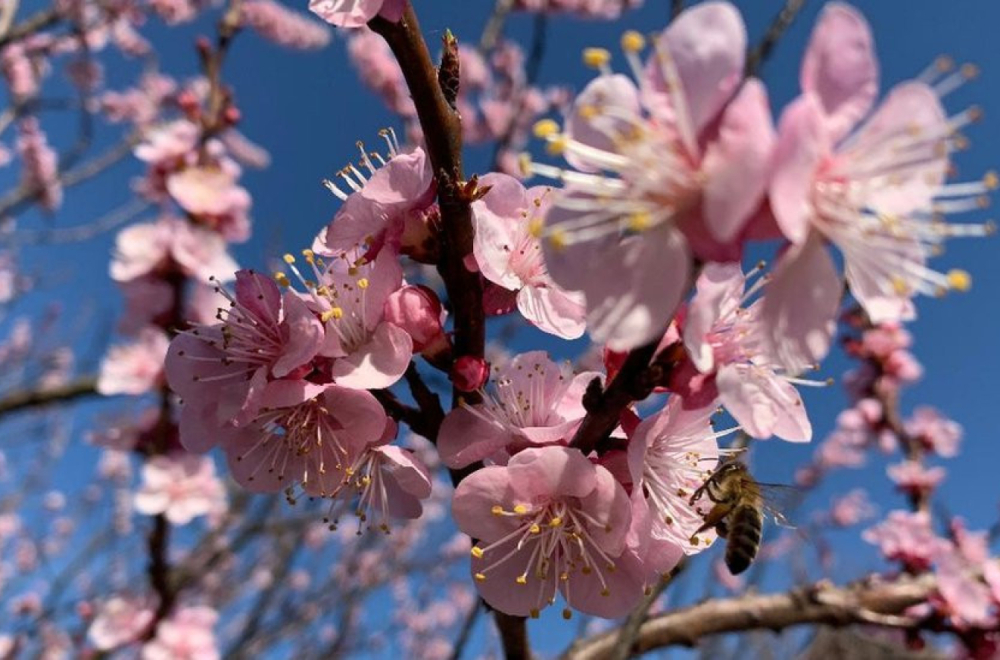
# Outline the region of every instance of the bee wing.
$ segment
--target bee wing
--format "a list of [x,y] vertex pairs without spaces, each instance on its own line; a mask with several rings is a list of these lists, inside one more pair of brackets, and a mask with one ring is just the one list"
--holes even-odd
[[759,490],[764,512],[773,519],[777,525],[788,528],[795,528],[788,518],[801,504],[805,494],[802,489],[794,486],[780,484],[758,483]]

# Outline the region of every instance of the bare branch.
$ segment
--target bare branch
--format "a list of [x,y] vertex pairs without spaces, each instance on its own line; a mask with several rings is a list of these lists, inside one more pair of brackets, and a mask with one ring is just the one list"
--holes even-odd
[[[711,600],[655,617],[642,625],[632,649],[632,653],[642,653],[673,645],[693,646],[702,639],[712,635],[753,630],[770,630],[777,632],[790,627],[808,624],[839,626],[862,623],[893,627],[913,628],[919,626],[920,621],[903,615],[908,608],[926,601],[936,589],[936,579],[931,573],[916,577],[903,577],[891,582],[869,581],[845,587],[837,587],[823,582],[785,593],[764,595],[748,594],[734,598]],[[581,641],[573,646],[564,657],[568,660],[603,660],[610,657],[620,637],[616,630]]]
[[96,395],[96,379],[92,377],[86,377],[59,387],[17,392],[8,395],[0,400],[0,416],[26,410],[69,402],[84,397]]
[[514,0],[496,0],[493,10],[482,33],[478,46],[478,50],[480,54],[485,55],[494,49],[503,33],[504,26],[507,18],[513,8]]
[[785,6],[774,19],[763,38],[748,54],[744,73],[745,77],[757,75],[762,64],[769,58],[778,42],[794,21],[805,4],[806,0],[786,0]]
[[0,38],[0,48],[10,43],[27,37],[56,24],[63,18],[54,8],[43,10],[38,12],[22,22],[13,26],[4,34]]

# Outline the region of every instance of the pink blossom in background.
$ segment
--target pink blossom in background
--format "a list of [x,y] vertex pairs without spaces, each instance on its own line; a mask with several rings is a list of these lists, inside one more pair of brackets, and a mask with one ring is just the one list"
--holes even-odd
[[149,0],[149,5],[153,12],[169,25],[174,25],[193,21],[197,14],[201,3],[197,0]]
[[569,606],[586,613],[612,618],[626,614],[641,599],[647,571],[639,562],[629,563],[625,542],[631,519],[628,495],[607,469],[589,462],[578,450],[555,446],[528,448],[513,456],[506,466],[488,466],[466,477],[456,488],[452,509],[458,528],[480,542],[472,548],[472,571],[480,594],[490,606],[511,615],[535,616],[561,592]]
[[12,94],[17,98],[25,99],[34,96],[39,89],[38,71],[29,56],[23,44],[15,41],[5,46],[0,52],[0,70]]
[[829,513],[829,520],[834,524],[840,527],[851,527],[874,516],[876,511],[875,507],[869,498],[866,489],[856,488],[837,498],[832,504]]
[[492,388],[483,393],[483,403],[473,405],[465,404],[450,411],[442,424],[438,439],[438,450],[445,465],[452,468],[461,468],[474,462],[504,454],[512,454],[525,447],[558,443],[569,439],[585,414],[581,401],[584,389],[599,374],[588,372],[575,375],[553,362],[545,352],[533,351],[518,355],[507,364],[495,369]]
[[994,185],[989,177],[980,183],[945,185],[954,130],[972,120],[970,111],[949,119],[942,106],[931,76],[897,85],[875,110],[879,72],[869,27],[860,12],[843,3],[827,4],[813,32],[800,72],[802,95],[785,110],[780,121],[778,145],[769,193],[770,206],[780,229],[792,243],[778,265],[764,312],[774,329],[774,339],[790,367],[821,360],[830,343],[824,339],[836,313],[842,280],[823,244],[829,240],[844,254],[846,281],[874,324],[914,318],[911,297],[918,293],[937,295],[950,289],[966,290],[969,276],[960,270],[942,274],[927,268],[926,261],[949,235],[985,235],[989,226],[949,225],[938,218],[944,212],[971,209]]
[[891,465],[886,469],[889,477],[896,485],[897,489],[914,497],[924,496],[936,489],[945,477],[945,469],[939,466],[935,467],[927,467],[917,461],[908,460],[898,464]]
[[134,342],[112,346],[102,360],[97,385],[97,391],[106,396],[118,394],[138,395],[153,391],[163,380],[163,364],[169,344],[169,340],[165,332],[157,327],[147,327],[140,330]]
[[612,19],[617,17],[625,10],[641,7],[644,0],[515,0],[514,5],[517,9],[539,12],[568,12],[577,13],[587,17]]
[[890,512],[885,520],[863,532],[861,537],[866,541],[878,546],[886,559],[899,562],[909,569],[918,572],[929,568],[938,554],[948,550],[949,543],[935,534],[932,528],[929,514],[925,511],[913,512],[896,510]]
[[[141,77],[137,86],[120,91],[109,90],[99,95],[96,101],[102,113],[112,122],[128,122],[144,129],[151,129],[152,124],[159,116],[165,101],[176,91],[177,85],[173,79],[160,73],[148,72]],[[191,126],[187,121],[181,125]],[[147,155],[153,155],[147,150]]]
[[713,405],[685,411],[680,397],[672,396],[666,407],[641,422],[633,433],[628,446],[628,468],[631,476],[633,509],[646,507],[650,519],[652,537],[657,542],[650,550],[649,563],[661,573],[669,572],[683,556],[697,554],[712,544],[716,536],[713,528],[696,535],[711,504],[704,497],[692,507],[689,500],[694,492],[712,473],[718,462],[719,452],[716,434],[709,419],[716,410]]
[[97,614],[88,628],[87,637],[98,651],[108,651],[138,641],[153,619],[153,610],[146,600],[134,597],[120,596],[113,596],[98,607]]
[[657,37],[655,51],[644,64],[637,58],[645,40],[636,32],[623,41],[632,68],[643,73],[638,88],[627,76],[611,74],[601,50],[590,54],[603,73],[578,96],[564,134],[551,124],[538,127],[556,152],[562,152],[573,170],[567,171],[534,163],[531,171],[565,181],[566,189],[554,200],[543,229],[546,262],[553,280],[562,287],[582,290],[587,300],[587,326],[594,341],[607,343],[612,350],[626,350],[661,337],[688,287],[693,256],[709,260],[731,260],[739,257],[738,237],[762,201],[774,135],[766,93],[761,82],[752,79],[741,86],[747,32],[738,11],[728,2],[709,2],[687,9]]
[[29,116],[16,122],[17,133],[16,148],[23,165],[22,176],[22,185],[30,189],[38,191],[40,205],[47,211],[54,211],[60,207],[63,199],[63,191],[58,169],[58,154],[49,144],[46,136],[36,118]]
[[517,308],[528,321],[543,331],[565,339],[576,339],[584,334],[586,311],[582,294],[564,291],[551,280],[543,259],[541,242],[531,231],[540,224],[555,194],[550,188],[538,187],[527,189],[515,178],[502,174],[488,174],[480,179],[480,188],[489,190],[483,198],[472,204],[474,233],[473,253],[475,262],[486,279],[516,295]]
[[182,160],[186,155],[192,152],[197,143],[200,130],[194,123],[183,119],[152,127],[144,133],[143,141],[134,148],[133,152],[136,158],[152,166],[156,167],[173,169],[178,161]]
[[392,54],[391,50],[382,37],[366,28],[360,28],[352,31],[347,42],[347,50],[348,56],[358,73],[359,79],[379,96],[390,111],[406,119],[416,118],[416,110],[405,83],[401,69]]
[[244,166],[257,169],[267,168],[271,162],[271,156],[267,149],[253,141],[235,128],[230,128],[222,133],[219,138],[226,151],[235,161]]
[[762,300],[744,308],[743,303],[755,290],[745,291],[746,281],[739,264],[710,263],[705,265],[696,283],[696,292],[685,317],[683,334],[685,344],[695,367],[703,374],[714,374],[714,382],[722,403],[743,429],[756,438],[767,438],[774,435],[789,441],[810,441],[812,428],[801,397],[792,383],[810,384],[787,374],[770,350],[761,316]]
[[209,606],[180,606],[168,620],[161,622],[157,629],[155,637],[144,645],[141,656],[142,660],[217,660],[221,657],[214,632],[214,628],[218,620],[218,613]]
[[187,167],[166,177],[166,189],[175,202],[186,212],[196,217],[198,221],[214,229],[228,241],[239,242],[247,240],[250,234],[250,221],[247,214],[252,204],[252,199],[248,191],[236,182],[241,171],[234,161],[225,160],[217,165],[203,167],[199,166]]
[[329,44],[331,36],[327,28],[305,15],[287,8],[280,3],[273,0],[248,0],[241,5],[241,17],[245,25],[252,28],[263,37],[283,47],[306,50],[322,48]]
[[172,525],[185,525],[198,516],[216,516],[224,512],[226,507],[225,490],[223,484],[216,475],[214,462],[208,457],[185,453],[175,453],[150,457],[142,467],[142,484],[135,496],[135,511],[145,515],[164,515]]
[[916,408],[912,414],[904,423],[906,433],[913,439],[919,442],[928,450],[941,457],[950,458],[957,455],[963,432],[961,425],[954,421],[945,417],[934,408],[927,406],[921,406]]
[[158,274],[175,266],[184,274],[208,283],[214,279],[228,282],[239,267],[228,253],[225,240],[217,233],[209,229],[197,226],[184,219],[162,215],[156,222],[134,224],[122,230],[117,236],[114,255],[110,265],[110,276],[116,281],[127,282],[152,274]]
[[407,5],[408,0],[310,0],[309,9],[324,20],[333,25],[344,28],[360,28],[377,15],[395,23],[399,21]]

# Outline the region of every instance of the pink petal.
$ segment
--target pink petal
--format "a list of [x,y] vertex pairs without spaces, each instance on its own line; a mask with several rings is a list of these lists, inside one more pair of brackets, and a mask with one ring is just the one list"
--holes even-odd
[[337,433],[340,440],[349,440],[352,446],[347,447],[350,453],[354,450],[360,450],[369,445],[380,442],[387,427],[390,423],[381,405],[370,392],[331,385],[326,387],[322,395],[323,402],[340,427]]
[[506,429],[498,424],[491,423],[463,407],[454,409],[444,418],[439,433],[437,447],[441,460],[448,468],[459,469],[491,456],[511,443],[515,437]]
[[344,357],[336,360],[332,369],[332,374],[339,385],[355,389],[377,389],[389,387],[400,379],[406,370],[413,352],[413,344],[411,336],[400,328],[389,323],[380,323],[366,344]]
[[292,407],[312,399],[321,393],[329,386],[317,384],[301,380],[276,380],[267,383],[261,398],[261,405],[268,408],[283,408]]
[[[363,26],[381,10],[384,0],[310,0],[309,9],[325,21],[338,27],[355,28]],[[388,9],[399,10],[399,2],[394,2]]]
[[634,609],[642,598],[647,578],[655,579],[650,570],[631,552],[626,552],[620,556],[613,558],[615,568],[613,572],[602,569],[603,584],[595,569],[589,575],[580,571],[574,572],[566,582],[559,582],[560,590],[573,608],[588,614],[611,619],[622,617]]
[[248,491],[258,493],[272,493],[281,491],[291,484],[290,475],[303,474],[303,458],[292,451],[286,451],[282,464],[284,472],[270,465],[271,456],[265,451],[257,451],[244,455],[247,449],[259,441],[259,430],[249,429],[234,435],[224,447],[230,473],[237,482]]
[[708,334],[722,316],[739,306],[744,290],[745,280],[740,265],[732,263],[726,264],[710,263],[705,265],[696,283],[696,293],[687,309],[687,314],[684,321],[684,342],[693,363],[703,373],[711,372],[714,365],[714,349],[708,341]]
[[829,254],[820,238],[814,235],[801,246],[792,246],[780,257],[762,303],[761,320],[767,330],[765,334],[774,358],[792,372],[801,371],[822,360],[828,352],[835,328],[835,321],[843,289],[843,283]]
[[869,112],[878,94],[879,70],[869,25],[860,12],[845,3],[831,2],[825,5],[812,34],[801,68],[800,81],[803,92],[817,95],[826,118],[826,125],[834,142],[840,140]]
[[517,306],[522,315],[535,326],[548,333],[569,340],[581,337],[586,329],[586,308],[582,295],[566,292],[553,286],[524,286],[517,295]]
[[[652,90],[673,98],[683,95],[686,105],[686,109],[672,108],[676,112],[685,112],[690,120],[693,139],[718,115],[742,79],[747,39],[746,30],[738,10],[731,3],[714,1],[699,4],[685,11],[669,25],[658,39],[657,52],[651,55],[646,67],[645,77]],[[681,90],[670,89],[660,61],[661,54],[670,58],[680,80]]]
[[282,325],[282,334],[286,341],[281,356],[272,367],[271,372],[274,377],[282,378],[302,365],[309,363],[317,354],[325,340],[324,326],[317,317],[311,312],[303,301],[293,293],[287,291],[283,298],[284,321]]
[[375,260],[368,268],[367,272],[368,286],[363,292],[364,298],[365,322],[367,328],[374,329],[382,320],[384,304],[391,294],[401,288],[403,277],[402,268],[399,258],[389,250],[384,250],[379,253]]
[[401,19],[407,5],[408,0],[384,0],[384,3],[378,15],[392,22],[399,22]]
[[609,556],[616,556],[624,551],[631,520],[631,507],[627,493],[606,468],[599,465],[595,467],[595,488],[580,500],[580,506],[597,523],[588,525],[592,540]]
[[411,152],[398,154],[391,158],[387,164],[376,171],[362,189],[360,196],[383,205],[402,205],[411,206],[420,201],[428,201],[429,191],[433,183],[430,162],[422,148],[418,147]]
[[765,439],[773,435],[792,442],[807,442],[811,439],[812,429],[800,396],[792,385],[769,370],[745,365],[727,365],[719,370],[716,379],[721,402],[743,428],[754,438]]
[[629,350],[659,338],[664,333],[686,290],[690,274],[691,259],[683,236],[669,227],[661,227],[639,235],[629,237],[603,255],[600,268],[593,268],[593,262],[580,263],[578,284],[586,296],[588,313],[587,322],[592,339],[616,351]]
[[765,88],[759,80],[751,79],[746,82],[738,95],[726,108],[722,117],[718,138],[708,145],[702,165],[702,171],[707,178],[703,191],[703,210],[708,230],[715,239],[724,242],[734,239],[760,205],[769,180],[771,160],[776,140]]
[[502,287],[513,290],[519,289],[523,284],[520,277],[510,269],[511,254],[517,247],[518,224],[526,220],[521,214],[527,209],[528,203],[524,186],[515,178],[502,174],[489,174],[483,177],[481,186],[493,186],[485,197],[472,205],[474,230],[473,255],[480,270],[488,280]]
[[519,525],[518,521],[509,517],[492,515],[491,511],[498,503],[502,506],[526,500],[514,491],[507,467],[487,466],[476,471],[461,481],[456,488],[452,502],[452,512],[457,526],[465,533],[474,538],[489,542],[501,538]]
[[338,254],[351,251],[375,239],[385,230],[387,217],[384,211],[375,203],[356,194],[350,196],[336,214],[331,222],[318,238],[322,246],[321,253]]
[[[565,128],[566,135],[570,139],[601,151],[617,153],[621,147],[615,143],[615,137],[631,129],[632,124],[621,117],[639,117],[641,112],[638,91],[630,78],[622,74],[601,75],[589,83],[576,98]],[[570,152],[565,155],[568,163],[581,171],[598,171],[598,167],[591,164],[589,158]]]
[[830,152],[830,142],[822,123],[821,112],[813,97],[803,96],[786,108],[780,121],[769,193],[770,206],[779,227],[787,238],[796,244],[805,241],[814,211],[812,205],[813,186],[816,172],[822,161]]
[[272,278],[252,270],[241,270],[236,273],[235,296],[239,304],[249,311],[258,322],[265,326],[276,328],[279,324],[281,304],[281,292],[277,285]]
[[407,451],[391,444],[380,448],[379,450],[391,465],[390,471],[392,479],[402,491],[418,499],[425,499],[431,496],[432,489],[432,480],[429,472],[425,465],[420,461],[412,451]]
[[579,450],[558,446],[547,446],[540,448],[531,448],[521,451],[512,457],[506,468],[510,475],[511,486],[519,496],[529,501],[538,498],[583,497],[591,493],[597,486],[596,467],[587,460]]

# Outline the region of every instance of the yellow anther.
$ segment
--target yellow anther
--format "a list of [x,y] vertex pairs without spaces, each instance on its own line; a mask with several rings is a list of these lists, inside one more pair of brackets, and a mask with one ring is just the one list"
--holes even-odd
[[321,321],[325,323],[332,319],[338,319],[342,318],[343,314],[343,310],[337,306],[326,311],[321,314]]
[[605,597],[610,596],[610,590],[606,587],[601,590],[601,596]]
[[529,613],[530,617],[534,619],[538,619],[540,615],[540,611],[536,608],[532,608]]
[[996,189],[1000,184],[1000,177],[995,171],[991,170],[986,173],[983,178],[983,183],[987,189],[992,190]]
[[326,297],[330,295],[330,290],[325,284],[317,288],[316,293],[321,296]]
[[531,167],[532,163],[530,155],[526,153],[521,153],[518,158],[518,168],[521,174],[526,177],[531,174]]
[[566,620],[570,620],[572,617],[572,611],[568,608],[564,608],[562,612],[562,617]]
[[971,122],[977,122],[983,119],[984,113],[983,109],[979,106],[971,106],[967,111],[967,115]]
[[646,42],[645,37],[637,31],[629,30],[622,35],[621,42],[621,46],[624,51],[630,53],[636,53],[641,51],[645,48]]
[[599,48],[585,48],[583,52],[583,61],[586,66],[599,69],[607,66],[611,59],[611,54],[607,49]]
[[943,55],[938,57],[935,61],[934,66],[941,72],[946,72],[951,70],[954,66],[954,61],[952,57],[947,55]]
[[370,283],[368,279],[366,278],[360,278],[357,283],[358,287],[362,289],[366,289],[368,288]]
[[577,108],[577,112],[582,119],[591,120],[600,114],[600,108],[597,106],[589,104],[582,104]]
[[560,135],[550,139],[546,147],[547,154],[551,156],[560,156],[564,154],[567,148],[568,140],[565,136]]
[[315,259],[315,253],[310,249],[306,249],[302,250],[302,256],[306,259],[307,263],[313,263]]
[[910,291],[910,288],[906,280],[899,276],[895,276],[890,280],[894,291],[897,295],[904,296],[909,295]]
[[639,211],[628,216],[627,223],[628,229],[635,232],[640,232],[644,231],[650,227],[653,222],[649,213],[643,211]]
[[529,221],[528,228],[529,234],[534,238],[540,238],[544,229],[544,222],[542,218],[535,217]]
[[478,582],[483,582],[487,579],[486,578],[485,574],[481,573],[478,573],[474,574],[474,579]]
[[985,235],[994,235],[997,231],[997,225],[992,219],[983,224],[983,230]]
[[494,505],[491,509],[491,513],[496,516],[500,516],[504,514],[504,510],[502,506],[498,505]]
[[273,277],[277,283],[281,286],[286,287],[290,287],[290,282],[285,273],[281,272],[275,272]]
[[965,292],[969,291],[972,285],[972,280],[971,276],[967,271],[959,269],[952,269],[947,274],[948,283],[951,289],[961,292]]
[[561,526],[563,522],[562,518],[558,516],[554,516],[554,517],[550,519],[549,524],[550,527],[557,527]]
[[965,63],[961,68],[961,73],[964,78],[968,80],[978,77],[979,73],[979,68],[977,65],[970,63]]
[[295,258],[292,254],[286,253],[283,257],[283,259],[286,263],[290,265],[295,263]]
[[471,550],[471,554],[473,558],[480,559],[483,557],[484,553],[482,549],[478,546],[473,546]]
[[352,277],[357,276],[358,272],[359,272],[357,267],[356,266],[352,266],[348,268],[348,275]]
[[518,504],[513,507],[514,512],[519,515],[523,515],[528,512],[528,507],[523,504]]
[[518,575],[515,579],[515,582],[520,585],[526,585],[527,583],[527,575],[525,574],[520,574],[522,575]]
[[540,527],[536,522],[529,527],[529,532],[532,534],[538,534],[542,531]]
[[567,238],[565,232],[558,229],[554,229],[549,233],[548,238],[551,246],[556,250],[560,250],[565,248],[567,244]]
[[533,132],[536,137],[540,139],[546,139],[558,135],[560,131],[558,123],[551,119],[547,118],[536,122],[533,127]]

